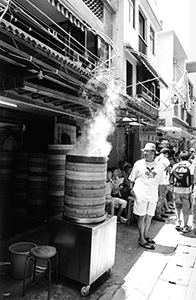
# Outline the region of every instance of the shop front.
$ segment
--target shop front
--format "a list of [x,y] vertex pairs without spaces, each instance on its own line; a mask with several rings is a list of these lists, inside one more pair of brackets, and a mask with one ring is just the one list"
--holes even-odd
[[166,147],[170,146],[169,147],[175,155],[175,153],[177,153],[181,150],[188,150],[192,147],[195,148],[196,146],[196,135],[194,135],[183,129],[179,127],[172,126],[170,127],[158,127],[159,143],[159,148]]

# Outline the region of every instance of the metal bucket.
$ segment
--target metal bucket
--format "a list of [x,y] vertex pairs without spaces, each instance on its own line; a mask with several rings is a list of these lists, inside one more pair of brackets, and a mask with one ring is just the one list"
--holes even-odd
[[105,192],[106,180],[107,166],[105,157],[93,157],[77,156],[68,154],[66,158],[65,186],[64,214],[64,217],[78,223],[97,223],[105,220],[106,216],[105,211]]
[[75,145],[61,145],[55,144],[53,145],[48,145],[48,194],[49,212],[50,216],[53,216],[63,212],[64,204],[65,179],[65,168],[66,156],[69,152],[74,150]]
[[[27,256],[32,248],[37,247],[37,245],[31,242],[20,242],[18,243],[12,244],[9,248],[9,250],[11,254],[11,273],[13,278],[16,279],[23,279],[24,277],[25,262],[27,257]],[[27,273],[27,277],[33,276],[32,275],[33,267],[33,263],[30,259],[28,266]]]

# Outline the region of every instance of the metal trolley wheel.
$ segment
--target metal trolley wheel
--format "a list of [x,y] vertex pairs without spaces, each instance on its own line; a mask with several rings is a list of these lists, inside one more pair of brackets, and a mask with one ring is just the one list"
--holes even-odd
[[90,285],[88,285],[81,288],[81,295],[83,296],[87,296],[89,293],[90,289]]

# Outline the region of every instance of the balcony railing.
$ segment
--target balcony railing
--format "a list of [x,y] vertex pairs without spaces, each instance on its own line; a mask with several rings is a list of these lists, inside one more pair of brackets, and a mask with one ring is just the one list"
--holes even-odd
[[150,117],[158,118],[159,113],[159,109],[153,105],[150,104],[145,97],[141,94],[137,94],[135,98],[136,100],[134,101],[139,101],[139,102],[143,109],[147,110],[145,111],[147,112],[152,116]]
[[151,91],[141,83],[142,84],[138,84],[137,89],[137,95],[142,98],[147,102],[154,107],[158,108],[160,105],[160,99]]
[[64,30],[63,29],[63,34],[58,31],[52,30],[48,27],[45,42],[45,43],[56,51],[63,55],[67,58],[69,59],[79,66],[92,70],[98,65],[100,64],[104,64],[104,62],[98,57],[90,51],[83,45],[80,43],[68,33]]
[[[23,7],[18,13],[16,19],[14,15],[15,12],[10,13],[8,10],[3,19],[10,23],[13,19],[15,20],[13,25],[21,30],[28,35],[34,38],[52,49],[62,55],[79,65],[92,71],[97,65],[104,65],[105,62],[77,40],[79,39],[84,40],[84,33],[81,29],[81,32],[78,31],[79,36],[77,39],[73,37],[71,33],[67,32],[66,29],[57,24],[57,23],[51,27],[29,11],[25,10]],[[96,54],[96,41],[93,47]],[[106,68],[108,65],[106,63]]]

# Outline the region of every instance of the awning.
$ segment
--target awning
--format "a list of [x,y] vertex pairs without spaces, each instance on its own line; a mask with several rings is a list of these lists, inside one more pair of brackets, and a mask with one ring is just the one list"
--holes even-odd
[[70,21],[70,22],[74,24],[83,31],[85,30],[85,26],[84,22],[83,22],[72,12],[59,0],[48,0],[48,1],[51,5],[56,7],[58,11],[62,13],[65,17],[66,19],[67,17]]
[[173,126],[169,127],[158,127],[157,129],[167,134],[169,138],[170,137],[175,139],[179,139],[184,138],[188,141],[192,141],[196,140],[196,136],[191,134],[190,133],[186,131],[181,129],[181,128]]
[[126,44],[125,48],[128,52],[136,58],[147,70],[154,78],[157,78],[157,80],[162,82],[166,87],[168,86],[166,82],[163,80],[158,72],[152,65],[148,60],[147,56],[146,55],[146,59],[144,54],[137,51],[133,50],[131,46],[127,45]]
[[151,67],[147,60],[146,58],[145,60],[145,58],[141,56],[140,59],[140,61],[144,66],[153,76],[154,77],[159,77],[159,76],[158,72]]

